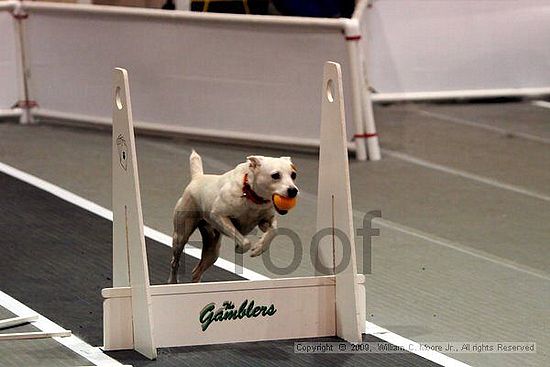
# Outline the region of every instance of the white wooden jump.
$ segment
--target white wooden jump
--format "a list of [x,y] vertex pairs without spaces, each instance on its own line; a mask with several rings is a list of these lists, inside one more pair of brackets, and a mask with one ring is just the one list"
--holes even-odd
[[[126,70],[118,68],[114,70],[113,100],[113,159],[112,163],[113,183],[113,288],[103,289],[104,305],[104,350],[134,349],[150,359],[157,358],[157,347],[168,347],[328,336],[338,336],[352,343],[361,342],[365,326],[366,313],[364,276],[357,274],[355,252],[341,69],[339,63],[327,62],[324,67],[321,127],[320,161],[317,212],[317,230],[329,228],[332,234],[323,238],[318,246],[317,261],[330,270],[342,260],[343,254],[349,252],[352,258],[343,270],[334,275],[252,281],[248,280],[223,282],[150,286],[146,253],[128,77]],[[334,232],[342,234],[349,239],[341,244],[350,247],[345,252]]]

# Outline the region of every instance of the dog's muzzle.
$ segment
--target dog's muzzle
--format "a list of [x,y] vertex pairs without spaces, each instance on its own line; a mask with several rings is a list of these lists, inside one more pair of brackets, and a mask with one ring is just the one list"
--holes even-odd
[[295,198],[298,194],[298,189],[295,187],[291,187],[287,189],[287,193],[289,198]]

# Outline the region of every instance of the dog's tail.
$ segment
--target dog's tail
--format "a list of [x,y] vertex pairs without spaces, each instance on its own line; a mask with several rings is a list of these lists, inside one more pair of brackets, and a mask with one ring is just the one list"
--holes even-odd
[[195,179],[195,178],[203,175],[203,167],[202,160],[199,154],[194,150],[192,150],[192,152],[189,158],[190,162],[190,166],[191,180]]

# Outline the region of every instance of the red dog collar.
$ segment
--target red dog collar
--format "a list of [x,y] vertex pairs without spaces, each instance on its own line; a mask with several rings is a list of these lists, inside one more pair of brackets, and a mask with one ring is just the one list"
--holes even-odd
[[248,174],[247,172],[244,176],[243,181],[242,196],[256,204],[261,205],[261,204],[265,204],[270,202],[271,201],[263,198],[253,191],[249,183],[248,182]]

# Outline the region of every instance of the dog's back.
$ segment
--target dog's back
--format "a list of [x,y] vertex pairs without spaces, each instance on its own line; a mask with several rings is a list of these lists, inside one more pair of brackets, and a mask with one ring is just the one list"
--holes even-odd
[[199,154],[194,150],[193,150],[189,158],[190,164],[190,168],[191,180],[193,180],[198,177],[203,175],[203,167],[202,160]]

